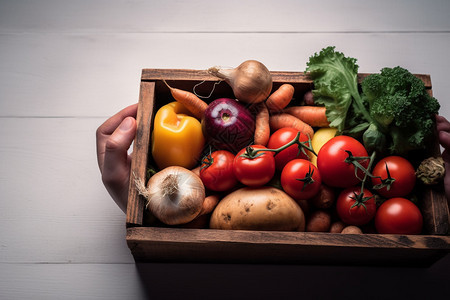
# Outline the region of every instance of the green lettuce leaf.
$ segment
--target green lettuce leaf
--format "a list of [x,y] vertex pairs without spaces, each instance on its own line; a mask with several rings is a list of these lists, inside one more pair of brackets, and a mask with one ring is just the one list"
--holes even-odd
[[[307,65],[306,71],[313,80],[314,84],[313,94],[315,103],[323,105],[327,108],[326,114],[331,127],[337,128],[339,132],[343,132],[346,126],[346,119],[354,98],[362,102],[359,94],[357,81],[358,67],[354,58],[345,57],[343,53],[336,52],[334,46],[330,46],[311,56]],[[356,113],[360,112],[356,108]]]

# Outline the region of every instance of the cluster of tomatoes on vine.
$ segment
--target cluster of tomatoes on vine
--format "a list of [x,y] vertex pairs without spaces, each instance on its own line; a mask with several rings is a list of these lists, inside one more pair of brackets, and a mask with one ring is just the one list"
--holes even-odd
[[[319,152],[315,153],[307,136],[292,128],[283,128],[276,131],[270,136],[267,146],[252,145],[240,150],[236,155],[226,150],[217,150],[205,156],[202,161],[200,176],[205,186],[212,191],[228,191],[236,187],[237,182],[252,187],[264,186],[270,182],[278,171],[282,189],[296,201],[307,200],[317,195],[323,184],[340,190],[335,206],[337,214],[344,224],[359,226],[367,224],[375,219],[376,232],[385,233],[418,234],[422,229],[422,216],[415,204],[405,198],[414,189],[416,177],[414,168],[408,160],[399,156],[390,156],[380,159],[372,169],[375,158],[373,154],[369,156],[364,146],[357,140],[349,136],[341,135],[333,137],[320,148]],[[388,200],[378,207],[375,198],[376,193]],[[317,166],[310,161],[309,155],[317,155]]]

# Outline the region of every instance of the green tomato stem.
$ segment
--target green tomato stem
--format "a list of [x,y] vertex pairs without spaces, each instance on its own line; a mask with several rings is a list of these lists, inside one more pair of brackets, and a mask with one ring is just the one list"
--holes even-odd
[[372,166],[375,159],[376,153],[376,151],[374,151],[370,157],[370,158],[369,162],[368,167],[365,171],[364,179],[362,180],[361,189],[361,194],[363,193],[364,185],[367,180],[368,177],[375,177],[370,173],[369,169],[370,170]]
[[[274,156],[275,155],[293,145],[296,144],[299,146],[299,151],[301,151],[305,154],[306,154],[305,149],[317,156],[315,152],[312,147],[306,145],[306,142],[300,142],[299,138],[301,133],[299,132],[298,132],[295,138],[289,142],[282,146],[276,149],[265,149],[253,150],[256,152],[260,152],[264,151],[265,152],[269,151],[270,152],[275,152]],[[308,143],[311,144],[311,140],[308,135]]]

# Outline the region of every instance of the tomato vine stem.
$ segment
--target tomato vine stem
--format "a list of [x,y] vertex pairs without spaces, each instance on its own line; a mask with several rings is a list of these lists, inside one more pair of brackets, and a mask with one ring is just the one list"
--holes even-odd
[[297,144],[299,149],[299,153],[301,152],[300,151],[306,155],[307,155],[305,149],[309,151],[313,154],[317,156],[317,155],[311,146],[311,139],[308,134],[308,141],[306,142],[301,142],[299,138],[301,133],[299,132],[298,132],[295,138],[289,142],[282,146],[276,149],[272,149],[268,148],[266,149],[255,149],[250,146],[248,146],[244,154],[240,155],[243,157],[250,158],[248,159],[253,159],[257,157],[262,155],[263,153],[259,154],[259,152],[275,152],[274,156],[291,146]]

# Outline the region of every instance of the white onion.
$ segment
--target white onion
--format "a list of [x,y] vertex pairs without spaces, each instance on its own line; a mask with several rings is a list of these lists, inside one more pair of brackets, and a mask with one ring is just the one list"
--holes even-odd
[[140,193],[148,199],[147,206],[151,213],[162,222],[168,225],[175,225],[188,223],[197,217],[201,211],[205,197],[205,189],[201,180],[196,174],[189,170],[178,166],[170,166],[160,171],[151,177],[147,184],[147,188],[144,192],[140,187]]

